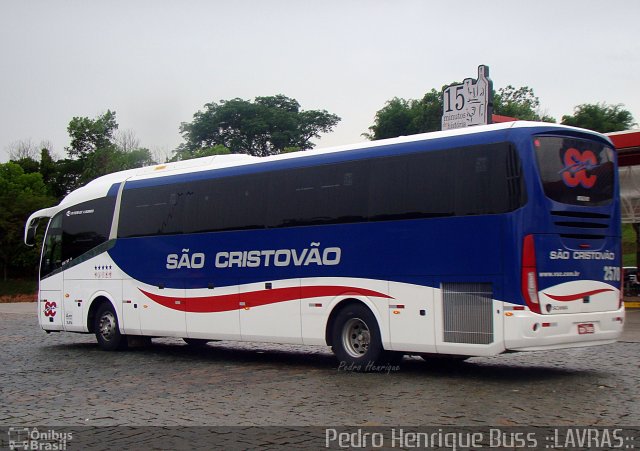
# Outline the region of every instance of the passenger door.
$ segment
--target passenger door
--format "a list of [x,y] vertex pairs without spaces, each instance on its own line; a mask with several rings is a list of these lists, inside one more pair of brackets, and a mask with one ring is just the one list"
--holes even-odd
[[42,255],[40,271],[39,294],[38,299],[39,323],[44,330],[63,330],[64,326],[63,321],[63,306],[62,302],[63,274],[61,271],[62,259],[62,215],[58,214],[50,220],[47,230]]

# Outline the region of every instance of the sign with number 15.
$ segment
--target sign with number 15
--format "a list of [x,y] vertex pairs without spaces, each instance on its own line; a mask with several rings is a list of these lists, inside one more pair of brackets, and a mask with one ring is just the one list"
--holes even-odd
[[461,128],[473,125],[482,125],[491,123],[492,105],[492,83],[489,77],[489,67],[482,65],[478,67],[478,79],[476,80],[469,78],[465,79],[462,84],[448,86],[443,92],[443,105],[442,130]]

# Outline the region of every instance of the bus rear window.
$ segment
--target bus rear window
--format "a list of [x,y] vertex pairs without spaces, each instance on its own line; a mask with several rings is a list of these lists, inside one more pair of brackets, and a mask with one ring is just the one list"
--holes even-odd
[[541,136],[534,138],[534,146],[536,153],[540,177],[546,196],[555,201],[567,204],[590,206],[595,206],[608,204],[612,198],[614,190],[614,154],[611,148],[599,142],[567,137],[559,137]]

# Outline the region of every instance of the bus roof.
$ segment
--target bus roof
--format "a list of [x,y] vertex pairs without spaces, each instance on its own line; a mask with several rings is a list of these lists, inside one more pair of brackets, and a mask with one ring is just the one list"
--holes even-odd
[[433,132],[340,146],[302,151],[265,157],[257,157],[241,154],[218,155],[127,170],[106,175],[98,178],[70,193],[64,198],[58,206],[42,210],[33,214],[30,219],[38,217],[48,217],[69,206],[111,194],[115,194],[114,187],[123,182],[149,182],[153,179],[227,168],[241,167],[258,163],[281,162],[315,156],[335,154],[351,151],[380,148],[400,144],[427,141],[438,139],[495,132],[500,130],[543,127],[548,130],[563,129],[603,136],[587,130],[557,124],[522,121],[515,121],[453,130]]

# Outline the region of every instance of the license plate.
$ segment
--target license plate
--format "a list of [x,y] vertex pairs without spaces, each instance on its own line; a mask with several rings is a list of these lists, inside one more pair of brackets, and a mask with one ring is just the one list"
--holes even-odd
[[583,324],[578,324],[578,333],[582,335],[583,334],[591,334],[595,333],[595,329],[594,324],[590,323],[581,323]]

